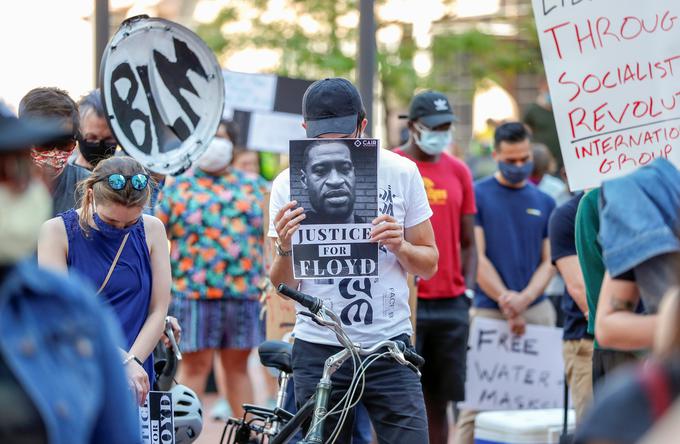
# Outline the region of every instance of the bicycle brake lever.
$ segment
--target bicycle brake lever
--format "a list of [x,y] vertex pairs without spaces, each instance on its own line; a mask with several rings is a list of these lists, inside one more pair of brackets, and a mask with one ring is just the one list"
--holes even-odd
[[306,311],[301,311],[296,314],[311,318],[317,325],[322,326],[326,326],[323,322],[318,316]]

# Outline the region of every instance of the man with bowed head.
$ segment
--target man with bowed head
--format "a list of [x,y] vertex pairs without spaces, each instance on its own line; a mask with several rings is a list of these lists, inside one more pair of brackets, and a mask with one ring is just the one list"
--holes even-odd
[[429,203],[433,211],[432,224],[437,234],[436,239],[439,256],[438,271],[432,279],[418,281],[417,329],[416,344],[418,353],[425,358],[422,378],[429,425],[430,444],[447,444],[448,437],[447,405],[449,401],[457,402],[465,400],[466,355],[469,325],[469,309],[474,290],[477,268],[477,255],[474,239],[474,224],[475,202],[471,173],[464,163],[444,151],[451,145],[454,116],[446,95],[434,91],[425,91],[413,97],[409,110],[408,123],[410,137],[407,143],[395,152],[415,161],[424,181]]
[[[543,293],[554,273],[551,258],[548,234],[548,222],[555,205],[555,201],[528,181],[533,168],[531,144],[528,129],[520,122],[510,122],[499,126],[495,131],[493,157],[498,163],[498,171],[493,175],[475,183],[475,195],[477,206],[475,237],[479,260],[477,284],[471,318],[482,317],[507,321],[512,332],[519,335],[525,334],[526,323],[553,326],[557,317],[554,309]],[[474,423],[477,412],[468,410],[461,413],[458,423],[456,444],[469,444],[473,442]]]
[[[412,331],[408,301],[407,272],[430,279],[437,270],[438,253],[430,220],[431,212],[420,174],[412,161],[389,151],[380,152],[378,171],[379,216],[372,221],[371,241],[380,243],[379,259],[379,279],[355,278],[298,281],[294,279],[291,252],[292,237],[307,216],[297,202],[290,200],[290,177],[287,169],[273,181],[270,208],[270,226],[268,234],[276,244],[277,254],[271,267],[270,278],[274,287],[282,283],[322,299],[343,321],[343,326],[353,342],[369,347],[383,340],[396,339],[409,342]],[[428,443],[427,422],[420,380],[414,372],[389,358],[381,358],[368,367],[362,401],[370,416],[380,443]],[[343,78],[331,78],[315,82],[307,90],[303,98],[304,127],[309,138],[360,138],[367,123],[361,98],[355,86]],[[301,405],[313,394],[322,374],[325,360],[341,349],[333,333],[316,325],[305,316],[297,316],[292,360],[296,402]],[[335,406],[347,389],[352,378],[352,364],[349,360],[333,376],[334,389],[329,402]],[[338,417],[330,415],[326,420],[323,433],[325,441],[337,424]],[[351,442],[351,420],[345,423],[337,443]]]

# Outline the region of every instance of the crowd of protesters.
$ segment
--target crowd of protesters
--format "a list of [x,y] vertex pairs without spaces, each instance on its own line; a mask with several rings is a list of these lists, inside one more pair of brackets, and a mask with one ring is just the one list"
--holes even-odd
[[[155,380],[153,352],[171,314],[184,357],[177,379],[203,399],[209,374],[214,369],[223,400],[238,417],[254,396],[247,363],[250,353],[265,339],[260,300],[263,279],[294,286],[330,302],[337,309],[348,303],[335,281],[295,281],[290,258],[292,236],[306,216],[290,195],[287,169],[270,185],[259,174],[258,154],[233,143],[239,138],[230,122],[223,122],[207,150],[191,169],[172,178],[153,174],[119,148],[105,116],[99,91],[92,91],[77,102],[59,88],[36,88],[22,98],[17,117],[0,103],[0,412],[15,411],[8,421],[0,421],[0,442],[134,443],[139,433],[132,402],[142,405]],[[375,302],[386,288],[398,296],[394,313],[375,308],[372,321],[346,326],[350,336],[367,345],[394,338],[410,342],[425,359],[422,377],[384,358],[369,369],[356,428],[348,420],[339,442],[368,442],[372,425],[379,443],[449,443],[450,407],[454,407],[456,444],[473,444],[477,411],[455,409],[455,404],[465,399],[466,359],[469,327],[476,317],[503,320],[515,335],[523,335],[529,325],[562,326],[565,375],[577,417],[576,443],[637,443],[670,408],[680,389],[680,172],[667,160],[658,160],[626,176],[585,192],[569,193],[558,144],[550,127],[551,103],[546,88],[523,122],[503,122],[495,130],[492,155],[498,170],[475,182],[466,163],[449,154],[455,117],[447,96],[434,90],[415,94],[409,107],[405,143],[380,155],[377,186],[390,189],[396,198],[372,223],[371,240],[380,243],[380,277],[364,287]],[[309,138],[361,138],[367,123],[360,94],[349,81],[335,78],[313,83],[303,97],[304,127]],[[293,353],[295,401],[299,405],[314,392],[326,358],[338,350],[335,340],[304,318],[298,318]],[[418,276],[415,332],[409,318],[407,272]],[[352,377],[348,363],[335,373],[338,400]],[[265,251],[272,251],[271,270],[265,270]],[[269,209],[263,205],[270,188],[272,195]],[[328,418],[326,437],[337,419]]]

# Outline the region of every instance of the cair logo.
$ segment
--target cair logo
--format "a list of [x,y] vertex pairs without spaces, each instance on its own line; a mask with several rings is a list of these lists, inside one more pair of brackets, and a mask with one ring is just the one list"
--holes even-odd
[[379,146],[378,145],[378,139],[356,139],[354,143],[355,147],[360,147],[360,146],[364,148],[371,147],[371,148]]
[[434,182],[429,178],[423,177],[423,180],[427,195],[430,205],[443,205],[447,203],[448,193],[446,189],[439,189],[435,188]]

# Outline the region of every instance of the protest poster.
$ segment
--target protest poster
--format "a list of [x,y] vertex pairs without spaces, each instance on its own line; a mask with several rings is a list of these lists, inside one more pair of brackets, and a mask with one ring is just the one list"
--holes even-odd
[[680,2],[665,0],[634,1],[606,0],[591,1],[577,0],[533,0],[533,8],[563,157],[571,190],[578,190],[600,186],[603,181],[629,173],[657,158],[667,158],[676,165],[680,165],[680,44]]
[[252,74],[223,70],[225,102],[223,117],[234,121],[239,129],[237,144],[253,150],[284,153],[288,151],[288,141],[306,137],[302,122],[302,98],[311,81],[270,74]]
[[507,321],[476,317],[471,325],[468,343],[465,401],[460,404],[461,408],[475,410],[509,410],[563,408],[563,400],[564,368],[562,354],[562,329],[528,324],[524,336],[515,336],[510,331]]
[[179,174],[189,168],[205,152],[219,125],[224,104],[224,84],[221,80],[221,69],[213,52],[195,33],[175,22],[146,16],[135,16],[124,21],[109,42],[102,55],[100,87],[105,115],[115,138],[124,150],[151,171],[166,175]]
[[290,141],[290,182],[291,198],[304,208],[306,217],[293,237],[293,269],[295,279],[321,279],[355,277],[369,277],[378,275],[378,244],[370,242],[371,222],[377,215],[377,168],[379,145],[378,139],[306,139]]
[[142,444],[174,444],[175,440],[172,394],[171,392],[157,391],[150,391],[143,406],[139,408],[139,419],[140,423]]

